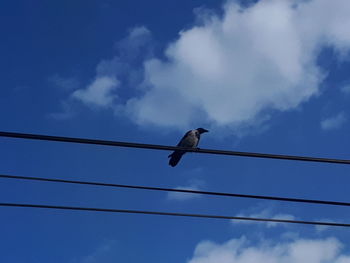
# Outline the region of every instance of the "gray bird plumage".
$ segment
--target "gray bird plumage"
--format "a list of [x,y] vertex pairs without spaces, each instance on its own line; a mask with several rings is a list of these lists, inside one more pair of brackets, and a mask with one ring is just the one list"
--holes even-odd
[[[203,128],[196,128],[198,129],[191,130],[186,133],[177,145],[178,147],[195,148],[196,148],[198,144],[200,139],[200,134],[204,133],[209,131]],[[187,151],[177,150],[171,154],[167,157],[170,158],[169,163],[169,165],[173,167],[176,166],[182,157],[186,152]]]

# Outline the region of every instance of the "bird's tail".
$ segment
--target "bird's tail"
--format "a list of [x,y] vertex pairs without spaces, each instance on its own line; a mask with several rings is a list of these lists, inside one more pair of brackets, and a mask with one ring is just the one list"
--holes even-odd
[[167,157],[170,158],[169,163],[170,166],[175,167],[178,163],[182,157],[185,152],[183,151],[174,151],[174,152]]

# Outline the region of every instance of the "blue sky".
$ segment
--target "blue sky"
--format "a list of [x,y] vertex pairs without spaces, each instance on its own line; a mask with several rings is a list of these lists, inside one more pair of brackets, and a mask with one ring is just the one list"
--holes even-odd
[[[349,111],[350,90],[349,69],[350,33],[349,2],[345,0],[278,1],[274,0],[249,1],[243,5],[238,1],[90,1],[11,1],[0,3],[0,25],[2,36],[0,47],[1,94],[0,99],[1,130],[9,131],[169,145],[175,145],[187,130],[201,126],[211,131],[201,139],[200,147],[205,148],[314,156],[349,159]],[[71,263],[118,262],[185,262],[192,263],[303,262],[314,263],[327,262],[350,263],[350,235],[348,229],[235,222],[220,220],[10,208],[1,208],[0,262],[67,262]],[[194,189],[327,200],[348,201],[348,166],[195,154],[187,154],[176,168],[168,166],[167,152],[9,139],[1,138],[0,156],[2,173],[18,175]],[[17,181],[1,179],[0,202],[12,202],[202,213],[342,222],[350,222],[347,208],[238,199],[198,197],[184,195]]]

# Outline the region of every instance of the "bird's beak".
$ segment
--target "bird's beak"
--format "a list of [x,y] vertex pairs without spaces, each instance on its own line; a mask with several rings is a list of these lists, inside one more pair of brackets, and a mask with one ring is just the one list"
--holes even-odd
[[209,132],[209,131],[205,129],[204,128],[202,132],[204,133]]

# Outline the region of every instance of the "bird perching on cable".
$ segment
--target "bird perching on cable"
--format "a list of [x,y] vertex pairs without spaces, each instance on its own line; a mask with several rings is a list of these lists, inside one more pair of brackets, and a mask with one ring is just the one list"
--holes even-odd
[[[186,133],[177,145],[178,147],[191,148],[196,148],[198,145],[200,139],[200,135],[209,131],[203,128],[196,128],[198,129],[191,130]],[[170,158],[169,163],[169,165],[173,167],[176,166],[182,157],[182,156],[187,152],[183,150],[176,150],[167,157]]]

